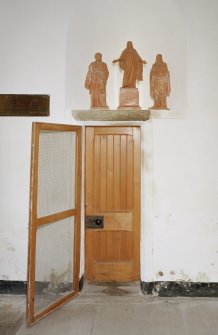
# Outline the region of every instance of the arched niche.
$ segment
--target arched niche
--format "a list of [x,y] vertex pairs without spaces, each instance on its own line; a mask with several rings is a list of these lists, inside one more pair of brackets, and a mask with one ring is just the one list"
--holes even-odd
[[182,14],[179,10],[174,1],[170,0],[163,1],[159,0],[154,1],[150,0],[133,2],[132,0],[120,1],[122,0],[104,2],[97,0],[89,1],[81,0],[74,9],[69,27],[66,40],[66,88],[65,103],[66,111],[77,109],[89,109],[90,103],[89,93],[84,87],[84,83],[89,64],[94,60],[94,53],[101,52],[103,56],[103,61],[107,63],[110,74],[107,85],[107,102],[111,109],[117,108],[118,102],[119,87],[121,86],[122,74],[119,69],[118,65],[112,64],[112,60],[118,57],[125,47],[128,40],[133,41],[134,46],[139,53],[147,62],[144,68],[144,81],[139,83],[140,100],[140,104],[143,109],[149,108],[153,103],[150,97],[149,76],[151,67],[155,60],[156,54],[161,53],[165,62],[167,63],[171,76],[172,93],[168,101],[169,108],[173,111],[180,112],[184,110],[186,103],[187,70],[186,57],[187,52],[186,45],[186,33]]

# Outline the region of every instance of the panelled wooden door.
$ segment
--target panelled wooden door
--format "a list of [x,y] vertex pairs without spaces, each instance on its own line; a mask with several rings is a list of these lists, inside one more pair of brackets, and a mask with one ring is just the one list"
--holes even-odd
[[94,281],[133,281],[139,279],[140,271],[140,160],[140,127],[86,127],[86,133],[85,188],[85,216],[104,216],[104,229],[93,229],[86,226],[85,239],[85,276],[87,280]]

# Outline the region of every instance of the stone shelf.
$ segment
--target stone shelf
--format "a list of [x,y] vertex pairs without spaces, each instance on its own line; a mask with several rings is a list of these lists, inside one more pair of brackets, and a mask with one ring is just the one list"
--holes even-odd
[[149,120],[150,116],[150,111],[146,110],[85,110],[81,111],[72,111],[72,115],[76,120],[81,121],[145,121]]

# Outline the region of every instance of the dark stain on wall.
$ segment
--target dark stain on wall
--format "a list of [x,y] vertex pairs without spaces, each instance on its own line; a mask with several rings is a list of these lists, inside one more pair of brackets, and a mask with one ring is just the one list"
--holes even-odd
[[27,282],[25,281],[14,281],[4,280],[0,280],[0,294],[17,294],[21,295],[26,294],[27,290]]
[[146,282],[141,281],[141,292],[146,295],[150,295],[164,297],[174,297],[178,296],[191,297],[218,297],[218,283],[211,283],[197,282],[199,283],[189,282],[166,281]]

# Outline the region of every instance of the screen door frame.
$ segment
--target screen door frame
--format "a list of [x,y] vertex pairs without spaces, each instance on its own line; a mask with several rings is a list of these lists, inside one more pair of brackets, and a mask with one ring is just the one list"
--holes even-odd
[[[27,324],[30,326],[46,316],[64,304],[78,295],[79,291],[79,279],[80,257],[80,243],[81,221],[81,184],[82,162],[82,127],[60,124],[34,122],[32,125],[32,139],[31,160],[30,183],[30,196],[29,219],[29,234],[28,257],[28,273],[27,296]],[[73,259],[73,280],[72,291],[36,313],[34,311],[35,283],[36,259],[36,241],[37,229],[43,225],[65,219],[65,218],[74,217],[74,241],[71,242],[74,243],[73,250],[74,250]],[[75,172],[75,205],[72,204],[72,209],[67,210],[38,218],[37,216],[38,194],[38,176],[39,154],[39,146],[40,132],[45,131],[72,132],[76,133]]]

